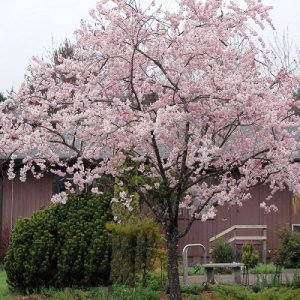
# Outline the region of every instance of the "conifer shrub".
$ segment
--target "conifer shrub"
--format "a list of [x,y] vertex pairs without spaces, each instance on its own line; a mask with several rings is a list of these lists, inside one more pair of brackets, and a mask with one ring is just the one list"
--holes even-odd
[[111,234],[105,229],[105,224],[113,219],[110,207],[111,196],[105,195],[84,194],[82,195],[70,195],[66,204],[52,204],[48,207],[34,214],[29,218],[19,219],[12,234],[10,245],[5,258],[5,269],[7,273],[8,283],[10,287],[29,291],[51,286],[57,287],[76,286],[83,287],[109,283],[110,272],[111,248]]
[[242,262],[245,266],[244,272],[245,282],[247,284],[249,284],[249,270],[250,268],[254,268],[257,264],[259,260],[259,255],[258,250],[255,249],[252,243],[246,243],[245,245],[244,243],[242,250],[243,250],[242,255]]
[[254,268],[257,264],[259,260],[259,255],[258,250],[255,249],[253,244],[251,243],[247,243],[243,245],[242,251],[242,261],[248,269],[250,268]]
[[214,263],[229,263],[233,262],[234,258],[234,250],[231,244],[228,242],[222,239],[218,239],[213,243],[212,248],[212,258]]
[[287,228],[281,228],[279,231],[279,237],[281,242],[277,252],[276,255],[276,259],[279,264],[289,268],[296,268],[300,266],[300,233],[298,232],[294,232]]
[[107,224],[107,228],[112,232],[112,251],[111,274],[111,279],[113,283],[124,284],[131,286],[134,286],[138,275],[141,276],[143,287],[147,286],[150,271],[152,271],[155,265],[156,260],[161,258],[161,253],[162,242],[164,241],[158,225],[151,219],[144,218],[143,220],[136,218],[132,218],[127,224],[119,224],[113,223]]

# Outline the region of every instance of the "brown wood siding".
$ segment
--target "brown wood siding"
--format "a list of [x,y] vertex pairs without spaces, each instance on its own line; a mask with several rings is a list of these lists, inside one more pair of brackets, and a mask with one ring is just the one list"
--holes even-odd
[[[186,244],[197,243],[202,243],[209,251],[209,239],[215,235],[234,225],[267,225],[267,247],[269,259],[273,255],[279,244],[278,233],[278,229],[283,226],[291,227],[292,224],[300,224],[300,198],[293,199],[291,193],[287,190],[276,193],[271,202],[278,206],[278,211],[267,214],[260,207],[260,203],[264,201],[269,194],[269,189],[265,186],[259,186],[252,190],[252,198],[244,203],[242,207],[235,205],[228,205],[218,208],[217,217],[213,220],[206,221],[196,220],[187,235],[179,241],[179,248],[178,255],[181,256],[182,250]],[[10,181],[4,178],[2,188],[2,227],[13,227],[19,217],[30,216],[32,213],[49,204],[52,194],[52,176],[47,174],[42,179],[38,180],[32,177],[28,177],[26,182],[22,183],[17,179]],[[199,262],[203,254],[200,249],[192,248],[189,252],[190,261]],[[239,230],[238,235],[260,235],[262,232],[258,230]],[[179,231],[183,231],[187,220],[183,214],[180,218],[179,223]],[[143,214],[149,215],[144,207]],[[233,236],[227,236],[228,239]]]
[[28,177],[25,183],[16,178],[13,180],[4,179],[3,186],[2,224],[6,227],[8,226],[10,229],[14,227],[19,217],[26,217],[31,215],[32,213],[49,204],[52,194],[52,178],[50,174],[45,174],[44,177],[38,180],[31,176]]
[[[202,243],[209,252],[209,239],[217,234],[234,225],[267,225],[267,254],[270,260],[279,245],[278,229],[283,226],[291,227],[291,224],[300,223],[300,200],[294,202],[294,209],[292,209],[292,194],[287,190],[281,191],[276,193],[270,203],[274,203],[278,208],[278,212],[274,212],[266,214],[262,208],[260,208],[260,203],[264,201],[269,194],[269,189],[265,186],[259,186],[251,191],[252,198],[244,202],[242,208],[236,205],[230,206],[228,205],[218,208],[217,216],[214,220],[210,220],[203,222],[197,219],[192,226],[188,234],[180,240],[178,255],[181,255],[183,247],[187,244],[194,243]],[[192,248],[189,251],[189,261],[196,263],[203,259],[201,251]],[[249,236],[256,235],[262,235],[262,229],[240,230],[237,231],[238,235],[245,235]],[[184,217],[179,220],[179,231],[183,230],[187,221]],[[227,238],[233,237],[229,233]]]

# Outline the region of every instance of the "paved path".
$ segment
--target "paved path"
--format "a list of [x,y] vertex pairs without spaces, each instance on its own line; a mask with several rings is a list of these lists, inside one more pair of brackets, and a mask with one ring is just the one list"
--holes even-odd
[[[271,283],[272,279],[273,279],[275,274],[249,274],[249,284],[253,284],[257,283],[258,280],[265,280],[261,278],[266,278],[268,283]],[[282,270],[281,279],[282,283],[286,283],[287,279],[289,281],[293,280],[294,274],[298,274],[300,279],[300,270],[294,269],[284,269],[286,270]],[[226,274],[219,275],[221,274],[216,274],[215,273],[214,278],[217,283],[233,283],[233,278],[232,274]],[[206,276],[202,275],[193,276],[188,276],[188,284],[199,284],[199,285],[205,282],[205,277]],[[180,281],[183,282],[183,278],[184,277],[180,276]]]

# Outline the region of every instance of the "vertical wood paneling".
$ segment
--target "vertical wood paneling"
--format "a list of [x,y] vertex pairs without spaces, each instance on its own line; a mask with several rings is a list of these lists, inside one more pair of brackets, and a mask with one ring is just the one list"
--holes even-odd
[[[285,226],[291,227],[291,223],[300,223],[300,205],[298,210],[293,212],[291,199],[293,198],[290,191],[286,190],[278,192],[273,196],[273,198],[268,204],[274,204],[278,207],[278,211],[266,214],[262,208],[260,208],[260,203],[266,199],[270,191],[268,187],[264,186],[258,186],[251,191],[252,198],[245,202],[244,202],[242,207],[236,206],[229,206],[227,205],[218,209],[217,217],[213,220],[209,220],[206,222],[201,222],[200,220],[196,220],[187,236],[179,242],[179,252],[180,256],[184,246],[188,243],[203,243],[209,250],[209,239],[215,235],[234,225],[268,225],[267,236],[268,237],[267,244],[268,255],[270,259],[279,245],[278,231],[280,227]],[[247,230],[238,230],[238,235],[262,235],[262,230]],[[194,250],[189,251],[190,260],[195,262],[200,260],[199,253]],[[180,230],[182,230],[186,221],[187,220],[181,219],[179,224]]]
[[10,227],[14,227],[18,218],[30,216],[32,213],[49,204],[52,194],[52,178],[50,174],[46,174],[44,177],[38,180],[29,175],[25,183],[16,178],[13,180],[4,179],[3,190],[2,223]]
[[[197,243],[202,243],[209,251],[209,239],[215,235],[236,224],[247,225],[265,224],[268,226],[267,237],[267,247],[269,256],[272,256],[279,244],[278,233],[278,229],[282,226],[286,226],[291,227],[291,224],[300,224],[300,201],[292,202],[292,194],[287,190],[276,193],[270,203],[274,203],[278,208],[278,212],[266,214],[260,207],[260,203],[265,200],[269,193],[269,189],[265,186],[259,186],[251,191],[252,198],[243,204],[242,208],[235,205],[227,205],[218,208],[217,218],[203,222],[200,219],[195,221],[187,235],[179,241],[179,250],[178,255],[181,256],[182,250],[186,244]],[[11,218],[13,227],[18,218],[29,216],[35,211],[49,204],[52,194],[52,178],[50,174],[46,174],[44,178],[37,180],[29,175],[25,184],[16,179],[10,181],[4,178],[2,189],[2,226],[11,226]],[[202,256],[202,251],[197,249],[192,249],[189,251],[190,261],[199,262]],[[183,231],[187,221],[185,212],[179,220],[179,230]],[[251,235],[262,234],[255,230],[251,232],[247,231],[240,231],[239,234]],[[145,215],[149,215],[144,207],[143,211]]]

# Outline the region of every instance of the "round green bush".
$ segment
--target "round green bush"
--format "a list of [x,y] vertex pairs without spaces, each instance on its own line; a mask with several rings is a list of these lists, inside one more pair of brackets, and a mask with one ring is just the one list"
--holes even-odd
[[84,195],[70,195],[66,204],[52,204],[47,208],[35,213],[29,218],[19,220],[12,234],[11,241],[5,259],[5,268],[7,275],[8,283],[11,288],[17,288],[25,290],[32,290],[50,286],[58,287],[85,286],[92,286],[109,283],[111,252],[111,236],[105,227],[106,223],[112,220],[110,205],[111,196],[105,195],[83,194]]
[[214,263],[229,263],[233,262],[234,258],[234,250],[230,243],[229,243],[226,241],[221,239],[218,239],[213,243],[212,248],[212,258]]
[[300,265],[300,233],[291,231],[289,228],[281,228],[279,231],[279,237],[281,242],[276,254],[276,259],[279,264],[284,266],[288,268],[298,268]]

